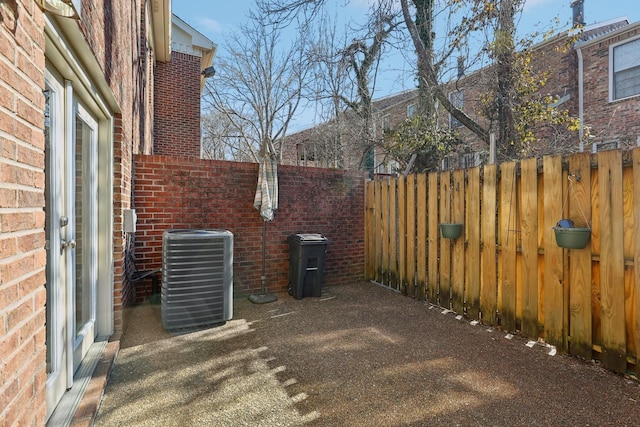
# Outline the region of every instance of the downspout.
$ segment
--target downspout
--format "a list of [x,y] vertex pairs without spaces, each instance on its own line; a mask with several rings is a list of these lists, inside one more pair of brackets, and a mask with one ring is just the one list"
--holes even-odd
[[584,151],[584,87],[584,70],[583,57],[582,52],[580,47],[577,47],[576,49],[578,60],[578,106],[579,110],[578,114],[579,120],[579,151],[582,152]]

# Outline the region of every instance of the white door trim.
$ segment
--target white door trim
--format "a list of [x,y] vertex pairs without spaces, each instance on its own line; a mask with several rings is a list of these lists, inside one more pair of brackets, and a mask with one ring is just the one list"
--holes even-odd
[[[95,318],[94,329],[89,335],[98,335],[103,339],[114,333],[114,306],[113,245],[114,155],[114,115],[119,112],[119,105],[88,45],[76,22],[72,20],[54,20],[45,14],[45,43],[46,73],[50,78],[55,75],[58,82],[65,82],[61,93],[67,100],[59,118],[65,117],[61,127],[67,129],[65,138],[70,138],[75,125],[75,114],[72,99],[79,100],[87,112],[96,119],[97,149],[96,169],[98,190],[95,250],[95,261],[96,269],[91,273],[94,275],[96,303],[92,314]],[[70,295],[66,295],[63,302],[69,307],[64,314],[64,322],[71,326],[65,331],[64,345],[74,348],[76,333],[73,323],[75,303]],[[77,388],[73,381],[73,358],[71,354],[66,361],[65,386]],[[52,392],[47,385],[47,419],[58,404],[53,402]],[[49,242],[60,248],[62,237],[56,242]],[[75,224],[71,224],[67,227],[75,229]]]

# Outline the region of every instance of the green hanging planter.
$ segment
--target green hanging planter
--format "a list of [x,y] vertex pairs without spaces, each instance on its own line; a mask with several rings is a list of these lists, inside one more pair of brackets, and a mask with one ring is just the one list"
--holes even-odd
[[443,238],[457,239],[460,235],[462,230],[462,225],[464,224],[458,223],[441,223],[439,225],[441,233]]
[[553,227],[557,245],[563,248],[572,249],[581,249],[585,248],[589,241],[591,230],[590,228],[570,227],[561,227],[557,226]]

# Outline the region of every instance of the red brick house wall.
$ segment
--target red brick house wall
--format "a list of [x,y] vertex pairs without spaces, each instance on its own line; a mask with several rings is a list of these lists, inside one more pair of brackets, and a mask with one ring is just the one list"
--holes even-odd
[[[95,2],[84,0],[82,6],[80,26],[121,109],[121,113],[114,115],[114,237],[114,339],[122,333],[124,308],[132,303],[132,287],[127,283],[124,262],[126,242],[122,224],[123,210],[130,208],[132,191],[132,155],[142,152],[149,152],[152,145],[148,112],[153,110],[153,59],[151,55],[146,17],[146,2],[140,1],[125,3]],[[125,22],[129,25],[118,25]]]
[[612,140],[618,140],[621,144],[621,148],[638,145],[640,134],[640,96],[609,102],[609,67],[610,46],[617,43],[640,35],[640,28],[637,24],[631,29],[592,44],[588,44],[582,49],[584,61],[584,88],[585,124],[591,128],[594,142],[602,142]]
[[154,128],[154,154],[159,155],[190,157],[200,158],[200,137],[201,133],[200,124],[200,57],[178,52],[172,52],[170,62],[157,64],[154,89],[155,97]]
[[[236,292],[251,293],[260,289],[262,269],[262,243],[263,221],[253,204],[258,172],[258,164],[177,158],[164,156],[135,156],[135,190],[134,203],[138,219],[136,238],[136,257],[144,269],[161,266],[162,234],[166,229],[197,228],[211,228],[226,229],[234,233],[234,287]],[[346,284],[364,279],[364,176],[358,172],[288,166],[279,166],[279,207],[272,222],[267,222],[266,282],[271,292],[287,290],[289,271],[289,246],[286,238],[293,233],[320,233],[330,240],[326,257],[325,284],[332,285]]]
[[[640,95],[612,102],[609,101],[610,45],[640,36],[640,25],[631,23],[625,31],[621,23],[614,24],[606,23],[598,28],[593,28],[579,35],[578,41],[562,36],[536,46],[531,60],[535,69],[549,73],[547,81],[539,90],[540,95],[550,95],[557,99],[566,100],[557,108],[567,110],[572,118],[579,118],[579,60],[577,49],[581,48],[583,59],[583,89],[584,123],[590,130],[590,137],[584,140],[586,152],[591,149],[590,144],[615,140],[620,143],[620,148],[628,148],[638,145],[640,137]],[[578,132],[570,132],[560,126],[554,129],[542,125],[536,130],[541,142],[531,151],[551,152],[558,150],[565,153],[578,151],[580,143]],[[481,116],[480,92],[486,84],[482,82],[486,77],[482,69],[454,83],[464,90],[464,111],[485,126],[487,122]],[[486,150],[487,146],[468,130],[460,127],[461,138],[475,150]]]
[[[27,425],[44,425],[47,410],[45,402],[46,360],[45,345],[46,261],[44,223],[45,150],[43,129],[44,121],[45,19],[34,1],[3,2],[0,8],[0,152],[0,426]],[[143,18],[148,2],[95,2],[83,0],[78,25],[116,99],[121,112],[114,117],[114,263],[115,275],[114,306],[115,337],[122,329],[123,294],[122,277],[123,239],[121,211],[131,204],[131,162],[133,153],[152,145],[147,113],[152,98],[148,85],[152,72],[149,50],[142,50],[148,45]]]
[[44,24],[43,15],[33,2],[18,2],[14,12],[8,3],[0,8],[0,77],[4,83],[0,89],[0,426],[44,425],[45,413],[46,354],[45,349],[45,274],[46,254],[44,248],[44,184],[44,98],[42,94],[44,87],[45,41],[43,33]]

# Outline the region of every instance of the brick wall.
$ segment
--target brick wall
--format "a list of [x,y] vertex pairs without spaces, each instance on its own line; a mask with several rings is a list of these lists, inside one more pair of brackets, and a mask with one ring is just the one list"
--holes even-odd
[[183,53],[172,52],[170,62],[157,64],[154,86],[155,102],[154,125],[154,154],[187,157],[200,158],[200,58]]
[[[234,233],[234,288],[237,293],[250,293],[260,289],[263,221],[253,206],[258,172],[258,164],[176,158],[163,156],[135,156],[135,188],[134,203],[138,218],[136,237],[136,256],[141,268],[161,267],[162,233],[167,229],[194,228],[211,228],[226,229]],[[325,266],[325,283],[329,285],[346,284],[362,280],[364,264],[363,177],[362,173],[315,168],[279,166],[279,207],[272,222],[267,222],[266,273],[269,291],[283,291],[287,289],[289,270],[289,247],[286,236],[296,233],[321,233],[330,240]]]
[[138,0],[126,3],[95,2],[83,0],[80,26],[121,109],[121,113],[114,115],[114,234],[113,238],[114,250],[114,340],[122,333],[124,308],[132,302],[132,289],[126,280],[127,275],[124,270],[124,258],[126,243],[122,225],[122,211],[131,207],[132,185],[132,155],[139,153],[149,153],[152,145],[150,115],[153,105],[153,60],[147,37],[149,31],[146,20],[148,3]]
[[43,425],[46,412],[45,403],[46,360],[45,345],[45,272],[46,254],[44,248],[44,145],[43,122],[44,56],[43,15],[33,2],[18,2],[14,11],[11,2],[0,7],[0,426]]
[[609,60],[610,46],[626,39],[638,36],[640,30],[636,25],[635,28],[603,41],[588,46],[583,49],[584,65],[584,90],[585,124],[591,128],[595,142],[614,140],[621,142],[621,148],[638,145],[640,135],[640,96],[609,102]]

